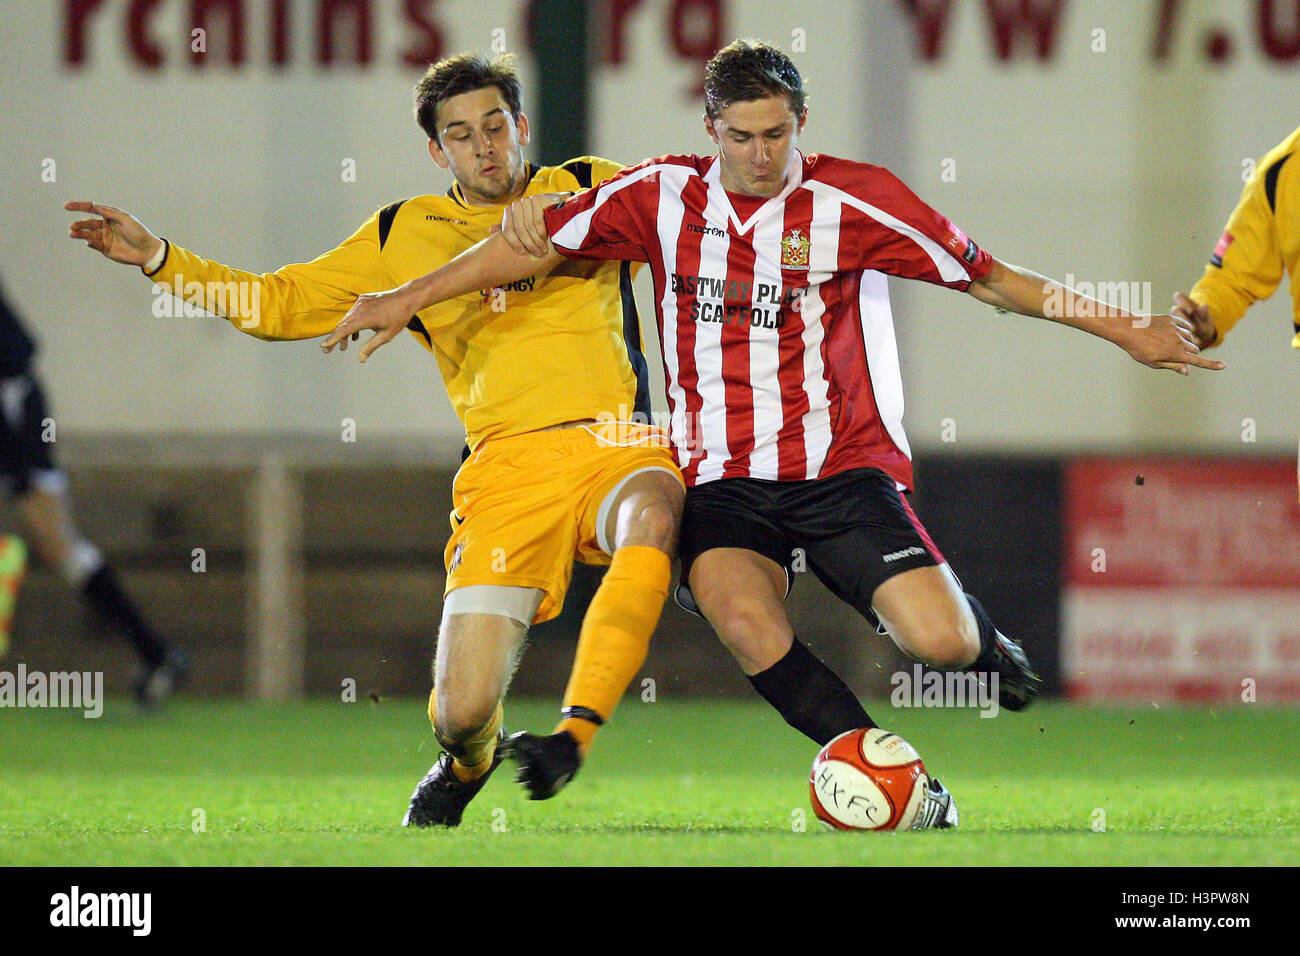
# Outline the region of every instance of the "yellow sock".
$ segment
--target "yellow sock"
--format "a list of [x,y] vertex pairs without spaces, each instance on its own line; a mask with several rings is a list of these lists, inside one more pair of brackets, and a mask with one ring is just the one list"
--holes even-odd
[[[478,778],[490,770],[495,753],[498,735],[503,722],[503,706],[498,703],[488,724],[476,734],[464,742],[459,749],[461,753],[453,758],[452,768],[457,778],[465,783]],[[428,714],[437,737],[436,708],[436,691],[431,689],[428,706]]]
[[[611,717],[619,701],[645,660],[650,640],[663,608],[671,575],[671,560],[664,552],[650,546],[629,546],[614,552],[611,564],[584,617],[572,673],[564,698],[564,708],[579,707],[592,710],[604,721]],[[577,717],[567,717],[556,727],[556,732],[567,731],[576,738],[583,754],[587,752],[599,726],[596,722]]]

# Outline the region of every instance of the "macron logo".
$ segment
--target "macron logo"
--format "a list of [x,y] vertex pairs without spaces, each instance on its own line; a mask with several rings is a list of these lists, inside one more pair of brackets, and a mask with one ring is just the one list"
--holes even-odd
[[883,562],[888,563],[912,556],[924,555],[927,553],[925,549],[917,546],[912,546],[905,549],[883,555]]
[[56,927],[130,927],[136,937],[149,935],[151,930],[151,893],[82,893],[75,884],[68,893],[56,893],[51,898],[50,925]]

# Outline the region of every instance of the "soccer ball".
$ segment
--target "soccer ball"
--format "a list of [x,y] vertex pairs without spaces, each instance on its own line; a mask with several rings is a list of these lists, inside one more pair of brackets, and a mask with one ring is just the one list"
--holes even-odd
[[824,747],[813,762],[810,779],[811,801],[816,816],[832,829],[875,831],[909,829],[917,819],[929,784],[929,778],[918,752],[901,736],[879,728],[852,730],[836,737]]

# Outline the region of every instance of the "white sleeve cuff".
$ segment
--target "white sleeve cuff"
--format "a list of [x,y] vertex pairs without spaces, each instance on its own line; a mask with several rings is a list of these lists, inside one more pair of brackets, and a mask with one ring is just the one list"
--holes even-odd
[[169,249],[169,245],[168,241],[164,239],[161,246],[154,256],[141,267],[146,276],[151,276],[161,268],[166,259]]

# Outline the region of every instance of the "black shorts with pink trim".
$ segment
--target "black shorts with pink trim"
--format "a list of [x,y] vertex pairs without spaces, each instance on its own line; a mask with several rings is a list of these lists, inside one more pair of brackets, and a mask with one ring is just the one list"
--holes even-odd
[[783,482],[749,478],[726,478],[691,487],[687,492],[681,531],[681,581],[676,592],[677,603],[692,613],[700,614],[688,587],[691,566],[702,553],[717,548],[742,548],[761,554],[785,569],[787,595],[799,570],[811,570],[833,593],[879,626],[871,605],[875,589],[892,576],[914,568],[939,565],[946,562],[891,477],[879,470],[865,467],[814,480]]

